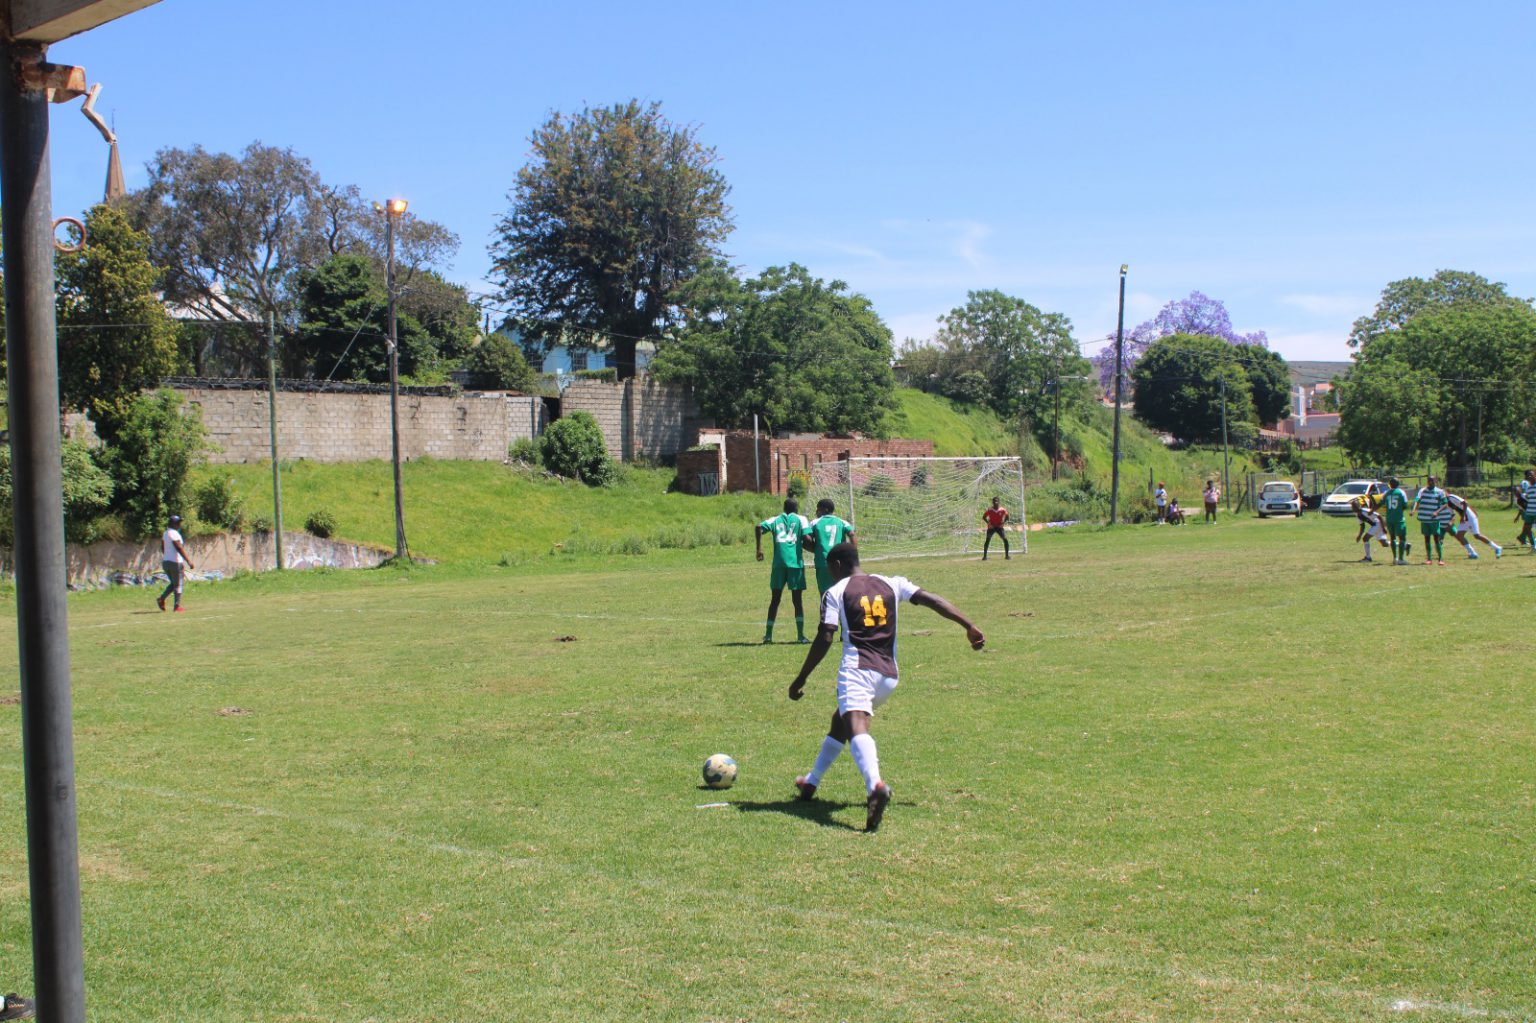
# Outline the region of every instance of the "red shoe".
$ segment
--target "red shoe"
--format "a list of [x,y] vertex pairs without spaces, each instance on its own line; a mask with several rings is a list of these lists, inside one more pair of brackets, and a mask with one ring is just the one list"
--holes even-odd
[[180,613],[186,610],[183,606],[177,606],[174,608],[174,612]]
[[878,783],[867,799],[867,805],[866,832],[872,833],[878,830],[886,807],[892,798],[892,789],[883,781]]
[[802,801],[810,801],[814,799],[817,790],[817,786],[808,782],[805,776],[801,776],[796,778],[794,783],[797,790],[797,800]]
[[164,612],[166,609],[165,602],[165,598],[163,595],[156,598],[156,601],[160,611]]

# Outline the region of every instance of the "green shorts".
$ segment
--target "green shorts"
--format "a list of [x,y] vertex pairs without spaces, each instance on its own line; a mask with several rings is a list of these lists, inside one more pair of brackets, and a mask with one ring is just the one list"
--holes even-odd
[[1407,531],[1406,519],[1402,518],[1392,519],[1388,518],[1385,523],[1389,535],[1398,536],[1407,536]]
[[1420,521],[1422,535],[1427,538],[1437,538],[1443,535],[1442,524],[1437,521]]
[[828,567],[822,564],[815,565],[815,572],[818,590],[819,592],[824,593],[833,586],[835,581]]
[[774,590],[780,590],[786,587],[793,591],[802,591],[806,588],[804,567],[790,568],[782,564],[779,560],[775,559],[772,566],[770,587]]

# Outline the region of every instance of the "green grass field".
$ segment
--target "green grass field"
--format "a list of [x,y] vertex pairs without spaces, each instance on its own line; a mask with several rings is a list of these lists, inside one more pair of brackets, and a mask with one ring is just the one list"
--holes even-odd
[[[811,806],[791,802],[791,778],[809,768],[832,705],[830,660],[800,704],[784,699],[803,648],[759,645],[766,573],[742,546],[616,558],[258,577],[190,588],[186,615],[159,614],[144,590],[71,598],[86,954],[92,1019],[150,1021],[1302,1020],[1536,1018],[1536,713],[1527,642],[1536,557],[1430,567],[1357,566],[1353,523],[1309,519],[1035,533],[1026,558],[879,562],[958,602],[989,635],[986,653],[972,654],[955,626],[920,608],[901,612],[903,686],[874,724],[895,800],[879,835],[863,835],[862,785],[845,757]],[[29,991],[31,972],[18,710],[0,692],[0,989]],[[701,760],[720,750],[741,762],[740,782],[724,795],[698,789]],[[14,624],[0,632],[3,670],[15,679]]]

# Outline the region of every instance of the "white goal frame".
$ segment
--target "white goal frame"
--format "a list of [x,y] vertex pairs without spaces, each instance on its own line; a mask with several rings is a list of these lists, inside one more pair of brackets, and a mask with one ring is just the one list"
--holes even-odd
[[[832,498],[839,514],[853,525],[859,541],[861,559],[869,561],[900,557],[972,555],[982,549],[986,529],[981,516],[993,496],[1002,496],[1006,502],[1017,496],[1016,514],[1010,514],[1009,533],[1017,532],[1016,550],[1028,553],[1028,523],[1026,511],[1026,480],[1022,459],[1016,456],[907,457],[875,456],[821,462],[813,466],[807,498],[807,517],[813,517],[816,500]],[[958,508],[969,508],[969,513],[959,512],[947,523],[940,523],[924,549],[902,549],[890,547],[892,536],[860,528],[860,512],[873,528],[872,503],[890,499],[863,492],[871,480],[880,475],[893,482],[896,492],[911,493],[914,474],[926,468],[931,475],[945,465],[959,471],[955,489],[948,494]]]

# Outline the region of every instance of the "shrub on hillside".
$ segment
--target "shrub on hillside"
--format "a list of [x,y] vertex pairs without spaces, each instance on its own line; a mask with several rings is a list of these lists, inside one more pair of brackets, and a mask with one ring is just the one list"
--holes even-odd
[[786,491],[786,496],[798,500],[804,499],[809,492],[810,479],[805,472],[796,470],[789,474]]
[[896,486],[891,478],[882,474],[876,474],[870,478],[860,491],[866,497],[878,497],[889,496],[895,492]]
[[238,531],[244,527],[246,518],[244,503],[238,494],[233,476],[227,473],[221,473],[211,477],[197,487],[194,496],[194,505],[198,519],[203,522],[220,528]]
[[509,460],[535,466],[539,464],[540,457],[539,446],[536,440],[529,438],[520,438],[511,444],[508,451]]
[[540,440],[540,460],[547,469],[560,475],[581,480],[590,485],[602,485],[616,481],[618,474],[617,467],[608,456],[600,427],[589,413],[578,411],[556,421],[546,429]]
[[324,539],[332,537],[338,531],[338,524],[334,516],[329,511],[322,509],[317,509],[309,515],[305,522],[305,530],[316,537]]

